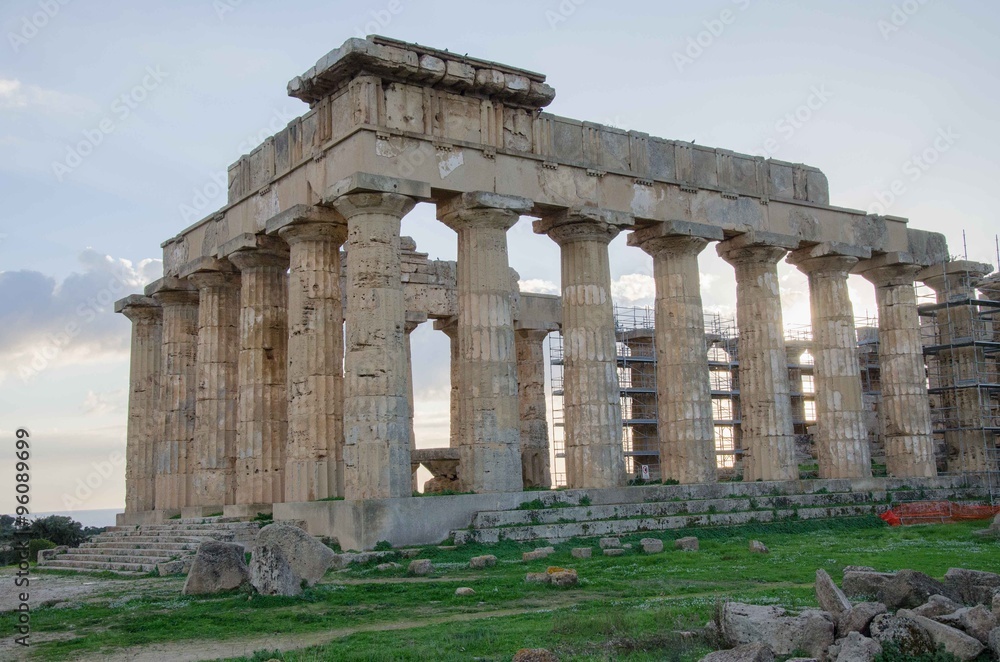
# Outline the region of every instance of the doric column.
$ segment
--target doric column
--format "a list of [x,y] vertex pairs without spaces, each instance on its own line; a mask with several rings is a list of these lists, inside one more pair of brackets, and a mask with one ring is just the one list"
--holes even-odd
[[284,501],[284,470],[288,423],[287,419],[288,269],[289,259],[286,245],[275,238],[262,235],[245,235],[219,248],[241,271],[239,331],[238,387],[239,391],[236,470],[236,503],[242,505],[263,506]]
[[287,394],[288,400],[288,434],[284,467],[284,501],[289,502],[305,502],[343,495],[343,436],[342,413],[343,383],[343,305],[340,286],[340,248],[347,236],[346,221],[335,211],[320,207],[297,205],[271,219],[267,225],[268,234],[277,234],[289,245]]
[[865,420],[853,307],[848,290],[848,275],[860,258],[870,257],[870,251],[844,246],[833,247],[822,244],[796,251],[787,259],[807,275],[809,284],[813,341],[812,347],[817,425],[815,439],[820,478],[871,478],[871,456]]
[[462,436],[459,429],[460,423],[459,413],[461,384],[460,379],[460,362],[458,345],[457,322],[457,316],[434,321],[434,329],[442,331],[448,336],[450,343],[450,413],[449,444],[450,448],[459,448]]
[[158,414],[162,340],[162,308],[153,298],[137,295],[131,295],[115,303],[115,311],[125,315],[132,323],[130,365],[130,380],[126,454],[126,482],[125,511],[129,513],[154,510],[154,441],[160,437],[161,432]]
[[586,207],[567,210],[535,222],[534,232],[546,234],[560,246],[564,350],[565,445],[567,486],[571,488],[601,488],[621,486],[625,480],[624,456],[621,439],[622,427],[619,380],[617,373],[615,328],[608,249],[608,244],[620,231],[634,223],[630,216],[595,208]]
[[520,418],[520,445],[522,480],[524,487],[543,488],[551,487],[550,455],[548,425],[546,414],[545,387],[545,365],[543,344],[550,331],[543,329],[525,329],[515,330],[515,343],[517,366],[518,394]]
[[[402,217],[414,207],[417,197],[429,197],[429,188],[426,184],[362,175],[357,175],[332,186],[325,203],[338,211],[348,221],[344,434],[345,496],[348,500],[405,497],[412,495],[405,348],[405,303],[400,271],[400,225]],[[392,191],[416,191],[416,196],[404,195]]]
[[930,266],[915,276],[935,291],[937,303],[934,313],[940,386],[942,391],[944,435],[948,453],[948,469],[949,473],[996,471],[996,465],[987,447],[995,443],[992,435],[985,432],[989,393],[981,386],[988,382],[985,353],[981,342],[986,339],[986,327],[977,306],[972,304],[979,281],[993,269],[991,265],[963,260]]
[[710,240],[722,240],[721,228],[689,223],[663,223],[636,231],[629,238],[629,245],[638,246],[653,257],[656,293],[655,314],[656,374],[660,468],[662,480],[673,479],[683,483],[715,482],[717,475],[711,391],[700,284],[698,257]]
[[769,233],[758,232],[741,235],[717,244],[718,254],[735,268],[737,287],[737,309],[740,398],[742,413],[743,480],[747,481],[794,480],[798,478],[791,410],[787,363],[778,276],[776,266],[790,248],[797,248],[797,239]]
[[887,255],[860,263],[854,270],[874,285],[878,310],[878,351],[881,393],[881,419],[888,475],[895,477],[932,477],[937,475],[927,385],[913,277],[922,267],[905,261],[894,263],[893,257]]
[[163,421],[161,434],[154,442],[155,509],[173,511],[188,505],[188,489],[191,478],[190,467],[193,460],[193,447],[197,383],[196,364],[198,317],[198,294],[193,285],[185,280],[172,277],[166,277],[147,286],[147,290],[163,309],[163,328],[161,358],[160,411]]
[[238,401],[239,315],[239,274],[230,262],[209,258],[203,258],[191,264],[182,271],[199,289],[197,380],[194,445],[191,459],[192,487],[188,505],[221,510],[222,506],[235,503],[235,460],[237,452]]
[[438,206],[438,218],[458,233],[457,287],[458,303],[458,344],[462,387],[459,408],[463,436],[460,440],[460,477],[463,489],[476,492],[518,491],[522,489],[517,371],[514,342],[511,273],[508,261],[506,232],[522,214],[531,212],[532,202],[528,199],[482,192],[462,194]]

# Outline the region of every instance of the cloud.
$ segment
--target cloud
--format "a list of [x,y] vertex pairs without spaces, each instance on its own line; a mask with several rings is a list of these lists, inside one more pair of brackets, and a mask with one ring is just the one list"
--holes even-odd
[[0,110],[15,111],[30,109],[55,114],[83,115],[100,110],[92,100],[54,90],[45,89],[36,85],[25,85],[18,79],[0,78]]
[[551,281],[542,279],[527,279],[518,281],[519,288],[521,292],[527,292],[541,294],[560,295],[560,287],[555,283]]
[[124,405],[127,401],[126,390],[122,389],[111,391],[98,393],[89,389],[82,405],[82,413],[89,416],[100,416],[125,411]]
[[619,303],[639,304],[652,305],[655,298],[655,281],[653,277],[643,274],[635,273],[631,274],[625,274],[612,282],[611,289],[613,299]]
[[27,270],[0,272],[0,381],[13,372],[26,381],[52,365],[66,366],[124,356],[129,350],[129,323],[123,318],[113,313],[113,301],[140,290],[162,272],[161,260],[146,259],[135,265],[130,261],[105,255],[88,248],[79,255],[82,272],[72,273],[60,282],[40,272]]

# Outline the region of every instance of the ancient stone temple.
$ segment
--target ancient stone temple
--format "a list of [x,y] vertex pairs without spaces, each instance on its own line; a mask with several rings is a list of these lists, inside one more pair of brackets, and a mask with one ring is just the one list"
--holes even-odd
[[[891,477],[909,479],[936,476],[929,405],[913,280],[949,258],[944,236],[909,227],[906,219],[835,207],[821,170],[544,113],[556,93],[539,73],[380,37],[350,40],[288,83],[288,94],[309,104],[303,115],[229,167],[228,202],[222,209],[163,242],[164,277],[116,305],[133,323],[125,523],[157,522],[171,516],[274,514],[277,519],[304,520],[312,533],[340,536],[344,547],[440,540],[480,511],[517,508],[524,488],[551,486],[542,343],[556,329],[564,339],[566,473],[568,488],[615,496],[626,483],[608,244],[625,231],[630,245],[652,256],[656,270],[657,448],[664,478],[685,485],[709,485],[717,479],[698,257],[710,244],[734,269],[737,284],[744,481],[798,481],[777,265],[786,259],[809,278],[814,341],[819,478],[871,481],[871,467],[847,275],[860,273],[875,286],[878,304],[885,455]],[[451,440],[446,448],[415,450],[409,334],[424,322],[451,338]],[[554,241],[561,253],[561,297],[521,293],[509,265],[506,232],[522,216],[532,217],[539,241]],[[419,203],[435,204],[438,219],[457,234],[457,263],[431,260],[400,232],[401,219]],[[413,499],[414,471],[421,463],[432,471],[434,487],[473,494]]]

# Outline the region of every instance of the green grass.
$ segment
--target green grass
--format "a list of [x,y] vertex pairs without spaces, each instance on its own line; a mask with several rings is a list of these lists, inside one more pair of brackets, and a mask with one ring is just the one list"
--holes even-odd
[[[548,558],[523,564],[521,554],[539,543],[470,544],[452,550],[424,547],[420,557],[433,559],[436,569],[429,581],[407,579],[405,567],[385,572],[376,571],[373,563],[326,575],[323,582],[298,598],[261,597],[240,591],[213,597],[181,597],[182,578],[147,579],[145,585],[58,608],[38,607],[32,611],[33,631],[76,635],[65,640],[33,643],[32,649],[39,658],[53,660],[104,654],[123,647],[182,640],[218,640],[270,636],[296,636],[356,628],[372,629],[406,622],[405,629],[356,632],[325,644],[286,654],[261,653],[247,660],[470,660],[509,660],[519,647],[542,647],[554,650],[562,660],[697,660],[709,650],[701,640],[681,640],[674,630],[699,630],[710,618],[718,599],[733,599],[796,608],[816,605],[812,584],[818,567],[839,580],[844,565],[869,565],[884,571],[913,568],[938,577],[954,565],[1000,573],[998,542],[973,537],[972,531],[984,525],[978,522],[891,529],[874,516],[834,520],[787,521],[731,527],[709,527],[621,536],[636,547],[622,557],[571,558],[571,547],[596,546],[596,539],[573,540],[555,545],[556,553]],[[523,583],[524,573],[543,571],[550,564],[578,569],[581,585],[565,589]],[[664,554],[643,555],[637,543],[642,537],[656,537],[668,542]],[[498,566],[485,570],[468,570],[468,558],[487,553],[499,557]],[[673,551],[673,539],[694,534],[701,540],[699,553]],[[767,556],[749,553],[749,539],[761,539],[772,551]],[[458,585],[475,588],[474,599],[454,597]],[[13,628],[13,614],[0,614],[0,627]],[[526,612],[481,617],[495,611]]]

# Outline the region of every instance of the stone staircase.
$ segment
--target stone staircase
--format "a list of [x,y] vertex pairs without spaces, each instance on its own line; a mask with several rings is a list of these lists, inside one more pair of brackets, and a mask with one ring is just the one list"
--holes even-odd
[[784,520],[847,517],[882,513],[898,503],[931,500],[944,500],[981,503],[989,498],[985,488],[963,486],[958,479],[943,477],[934,479],[920,479],[919,487],[913,487],[917,479],[873,479],[862,481],[836,480],[809,480],[789,482],[721,483],[705,485],[644,486],[610,490],[575,490],[525,493],[525,504],[518,510],[481,511],[474,515],[470,528],[452,531],[455,543],[544,540],[554,543],[576,537],[614,536],[689,527],[725,526]]
[[144,574],[157,570],[163,575],[185,572],[199,545],[208,540],[235,542],[250,546],[262,525],[260,522],[224,517],[204,517],[192,519],[168,520],[162,523],[133,526],[113,526],[78,548],[70,548],[43,558],[40,553],[39,565],[46,568],[88,572],[108,571],[120,574]]

